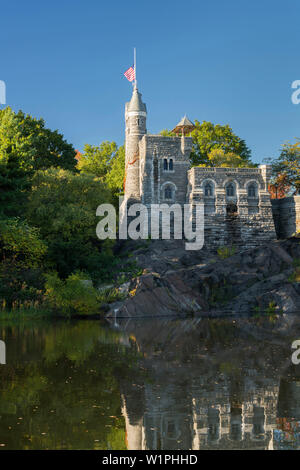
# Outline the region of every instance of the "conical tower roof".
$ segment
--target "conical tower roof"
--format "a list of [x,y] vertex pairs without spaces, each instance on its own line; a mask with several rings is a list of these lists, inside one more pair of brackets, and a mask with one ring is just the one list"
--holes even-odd
[[133,112],[131,111],[137,112],[141,111],[143,112],[147,112],[146,107],[146,105],[142,102],[141,93],[139,93],[137,87],[134,87],[132,97],[130,102],[128,103],[127,104],[127,111],[129,112]]

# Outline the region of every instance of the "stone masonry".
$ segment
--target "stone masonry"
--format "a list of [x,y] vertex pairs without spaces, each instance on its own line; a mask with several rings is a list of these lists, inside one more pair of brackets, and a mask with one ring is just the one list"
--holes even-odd
[[193,204],[200,202],[204,204],[205,216],[205,240],[206,246],[225,246],[232,245],[237,246],[254,247],[276,238],[270,196],[268,190],[269,169],[265,164],[258,168],[209,168],[195,167],[188,171],[189,188],[188,192],[189,202]]
[[[204,203],[205,247],[230,246],[255,247],[276,238],[275,225],[278,235],[290,236],[299,222],[300,196],[280,201],[271,202],[268,187],[271,167],[262,164],[259,168],[226,168],[190,167],[190,155],[192,148],[192,138],[184,135],[173,137],[148,134],[146,127],[147,109],[136,86],[134,86],[131,102],[126,103],[125,112],[126,131],[125,140],[125,197],[129,205],[133,202],[140,202],[150,209],[150,204],[190,204],[194,206],[199,203]],[[192,124],[188,119],[184,118],[182,122]]]
[[271,200],[276,231],[278,238],[284,239],[292,235],[293,233],[300,232],[300,195],[295,196],[281,199],[275,199]]

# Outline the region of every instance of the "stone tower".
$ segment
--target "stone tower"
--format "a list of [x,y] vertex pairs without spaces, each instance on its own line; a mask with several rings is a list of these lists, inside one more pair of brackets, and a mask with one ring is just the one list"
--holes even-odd
[[125,110],[125,189],[125,199],[140,200],[141,195],[140,186],[140,152],[139,145],[140,141],[147,131],[146,128],[146,120],[147,114],[146,105],[142,102],[141,95],[138,91],[137,87],[135,84],[130,102],[126,103]]

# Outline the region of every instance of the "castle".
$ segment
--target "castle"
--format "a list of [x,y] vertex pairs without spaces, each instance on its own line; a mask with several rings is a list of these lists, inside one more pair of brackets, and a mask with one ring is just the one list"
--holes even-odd
[[[273,203],[273,210],[268,189],[271,169],[269,165],[262,165],[258,168],[191,167],[189,158],[192,148],[192,138],[188,136],[193,128],[193,125],[186,116],[175,126],[176,137],[168,137],[148,134],[146,126],[147,110],[135,83],[131,100],[125,105],[125,197],[128,201],[140,202],[149,208],[151,204],[190,204],[194,206],[198,203],[204,203],[205,246],[210,247],[234,245],[250,248],[276,239],[275,224],[278,235],[290,236],[295,231],[299,223],[300,205],[300,197],[288,198],[287,204]],[[282,228],[282,218],[289,219],[288,228]]]

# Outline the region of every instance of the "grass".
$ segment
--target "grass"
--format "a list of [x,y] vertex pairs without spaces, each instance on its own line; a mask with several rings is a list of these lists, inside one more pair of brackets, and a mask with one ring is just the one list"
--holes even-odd
[[275,321],[277,315],[281,315],[283,314],[282,310],[278,310],[278,306],[275,301],[270,301],[267,307],[263,309],[262,307],[256,306],[253,308],[254,314],[254,318],[259,318],[263,316],[264,316],[271,320],[271,321]]
[[293,260],[293,265],[295,269],[293,273],[289,276],[288,281],[293,283],[296,282],[300,282],[300,259],[298,258],[297,258]]
[[26,308],[21,308],[19,309],[15,309],[10,311],[5,309],[1,310],[0,313],[0,322],[5,321],[16,321],[33,319],[37,319],[41,318],[42,319],[49,318],[53,315],[52,314],[49,309],[37,308],[32,308],[24,309]]
[[235,254],[236,248],[233,246],[219,246],[217,250],[218,255],[221,259],[225,259],[230,257]]

